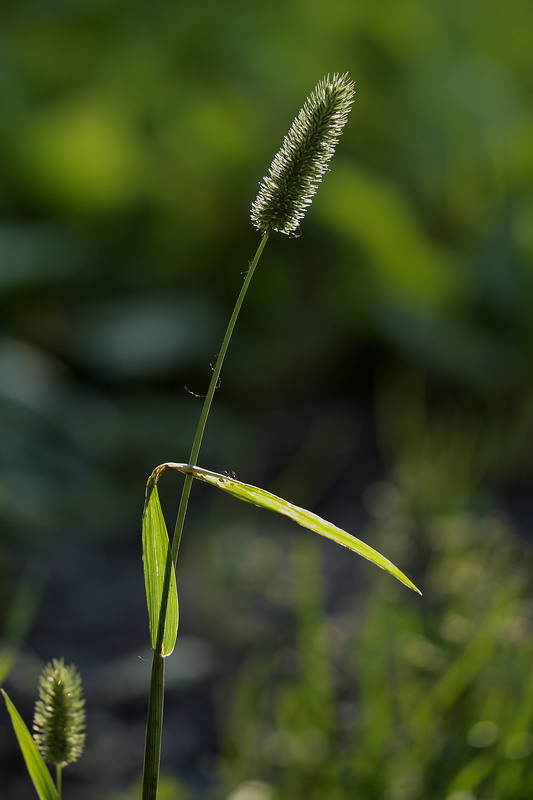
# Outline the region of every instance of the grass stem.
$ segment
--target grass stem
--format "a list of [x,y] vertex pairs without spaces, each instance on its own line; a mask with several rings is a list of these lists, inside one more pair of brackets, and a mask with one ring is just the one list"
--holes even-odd
[[[161,653],[165,627],[165,621],[170,585],[171,571],[176,565],[193,480],[192,476],[186,475],[184,481],[172,542],[167,559],[158,628],[158,635],[153,657],[148,707],[144,762],[142,800],[156,800],[159,780],[164,694],[164,659]],[[218,385],[223,364],[241,307],[269,235],[267,230],[263,236],[251,263],[233,309],[214,367],[197,426],[189,458],[189,464],[196,465],[208,417],[216,389]]]
[[153,655],[149,695],[144,761],[143,778],[142,800],[156,800],[159,780],[164,698],[164,677],[165,669],[164,658],[158,652],[154,651]]
[[58,795],[59,800],[61,800],[62,794],[62,765],[56,765],[56,787]]
[[[235,325],[243,302],[269,235],[269,230],[263,236],[247,273],[236,302],[231,316],[216,360],[211,379],[201,412],[188,462],[192,465],[196,465],[208,417],[215,391],[218,385],[221,371]],[[176,521],[171,551],[174,564],[177,560],[193,478],[186,475]]]

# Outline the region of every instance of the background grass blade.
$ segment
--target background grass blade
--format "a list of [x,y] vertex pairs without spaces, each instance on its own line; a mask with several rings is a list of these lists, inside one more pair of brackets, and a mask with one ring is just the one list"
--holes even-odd
[[48,770],[43,760],[27,727],[10,699],[4,690],[1,690],[5,700],[6,704],[19,745],[26,764],[27,769],[38,795],[41,800],[59,800],[59,796]]
[[289,517],[299,524],[350,549],[388,572],[408,587],[420,594],[420,590],[391,562],[378,552],[355,537],[317,515],[287,501],[258,487],[241,482],[224,475],[186,464],[170,462],[155,469],[147,485],[155,484],[165,467],[175,469],[212,485],[244,501]]
[[[154,483],[149,489],[143,515],[142,530],[143,552],[143,563],[150,632],[152,647],[156,650],[157,644],[159,617],[163,592],[167,559],[170,555],[170,547],[168,534],[158,495],[157,487]],[[166,657],[172,653],[176,641],[179,615],[175,573],[172,565],[170,576],[170,586],[166,611],[165,627],[160,654]]]
[[44,582],[42,575],[35,570],[31,564],[27,574],[19,583],[15,591],[14,596],[7,609],[3,623],[3,630],[0,639],[0,686],[2,686],[19,657],[19,650],[29,628],[33,622],[42,592]]

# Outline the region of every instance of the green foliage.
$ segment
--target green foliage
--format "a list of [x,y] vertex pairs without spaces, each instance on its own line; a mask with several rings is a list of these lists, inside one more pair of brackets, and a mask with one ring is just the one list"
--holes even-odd
[[22,754],[29,774],[33,783],[40,800],[59,800],[59,796],[45,764],[27,727],[5,691],[1,689],[19,745]]
[[318,186],[328,168],[328,163],[332,157],[353,102],[355,91],[354,85],[347,75],[334,74],[321,80],[306,100],[301,110],[294,120],[281,148],[275,156],[267,175],[261,182],[258,195],[252,206],[251,217],[254,224],[262,233],[272,230],[287,234],[294,233],[312,201]]
[[[493,519],[475,520],[454,518],[445,538],[440,530],[436,553],[426,579],[440,586],[423,609],[397,602],[393,594],[374,591],[358,624],[349,627],[325,616],[320,597],[320,578],[316,555],[297,542],[295,588],[305,582],[305,606],[297,604],[298,648],[296,667],[289,677],[283,669],[283,656],[268,655],[262,647],[239,676],[231,703],[220,774],[228,788],[253,777],[269,783],[280,797],[339,798],[377,796],[392,800],[422,800],[428,797],[451,797],[454,792],[468,792],[481,800],[496,796],[505,800],[529,797],[533,787],[529,762],[533,748],[533,681],[530,664],[533,654],[527,632],[527,609],[521,585],[514,580],[491,597],[497,578],[507,574],[499,561],[508,536]],[[465,584],[474,588],[475,602],[471,602]],[[460,581],[456,576],[461,564],[464,571]]]
[[143,564],[146,595],[152,648],[157,649],[160,615],[165,583],[169,586],[165,607],[165,623],[160,654],[165,657],[172,653],[176,641],[179,617],[178,599],[174,567],[170,553],[169,538],[159,499],[157,486],[155,484],[148,489],[142,523]]
[[79,674],[73,665],[65,666],[63,659],[55,660],[45,666],[39,680],[39,698],[35,704],[34,725],[34,737],[36,745],[46,761],[57,766],[63,767],[78,760],[82,753],[85,741],[85,715],[81,679]]
[[[492,573],[491,597],[505,585],[514,565],[486,567],[485,528],[501,527],[497,551],[518,535],[512,527],[478,513],[495,486],[515,489],[531,484],[533,300],[533,125],[530,111],[533,4],[519,0],[489,4],[406,0],[388,4],[289,0],[268,6],[238,2],[149,6],[124,3],[52,3],[6,0],[0,36],[1,149],[0,310],[3,322],[0,365],[2,572],[9,570],[4,548],[65,529],[108,537],[133,530],[139,477],[146,465],[168,458],[169,430],[174,454],[186,452],[196,402],[175,387],[202,391],[229,292],[227,276],[239,247],[248,255],[243,182],[255,196],[255,175],[300,95],[333,64],[355,76],[358,87],[358,121],[346,129],[339,158],[311,210],[315,223],[290,254],[279,249],[252,298],[211,425],[212,452],[221,454],[220,467],[270,475],[296,441],[284,439],[286,418],[298,418],[298,435],[333,389],[344,418],[301,463],[287,496],[304,497],[308,481],[333,486],[332,447],[347,448],[347,460],[364,440],[359,401],[370,396],[369,370],[388,377],[399,369],[429,380],[432,402],[452,393],[460,410],[460,429],[448,418],[433,436],[407,416],[416,399],[382,390],[390,426],[409,431],[409,442],[389,472],[388,487],[373,488],[377,525],[362,535],[407,569],[411,557],[415,576],[424,568],[423,543],[431,538],[424,604],[432,620],[413,618],[405,606],[398,620],[377,587],[360,625],[349,602],[348,620],[329,637],[337,699],[331,711],[348,725],[355,660],[365,722],[351,709],[365,736],[368,773],[360,795],[393,791],[385,753],[406,754],[408,735],[397,719],[399,695],[407,712],[445,671],[413,666],[397,675],[397,658],[437,663],[441,645],[450,660],[464,645],[439,638],[442,614],[450,631],[472,630],[468,597]],[[531,659],[523,639],[511,647],[530,596],[521,589],[515,615],[505,611],[511,632],[495,642],[477,681],[460,666],[441,696],[465,687],[435,738],[421,743],[416,759],[446,776],[461,765],[450,756],[463,749],[463,785],[496,768],[521,800],[520,774],[528,760],[507,758],[526,743],[527,718],[503,745],[502,714],[483,708],[478,695],[490,686],[516,699]],[[233,522],[222,535],[217,517],[208,561],[205,536],[188,541],[187,566],[203,581],[191,624],[207,631],[222,628],[239,651],[272,629],[252,614],[258,573],[265,604],[282,594],[283,565],[274,537],[253,537]],[[468,750],[467,732],[487,720],[500,725],[500,739],[486,748]],[[466,544],[443,569],[438,541],[458,533]],[[255,763],[227,791],[258,775],[269,747],[258,734]],[[332,742],[337,762],[353,758],[346,732]],[[265,407],[272,397],[284,398],[283,416],[265,420]],[[432,581],[451,586],[462,575],[462,589],[433,596]],[[253,728],[255,717],[243,701],[240,728]],[[403,621],[411,643],[393,641],[392,630]],[[349,666],[333,645],[348,636]],[[265,690],[248,694],[261,709],[271,698]],[[0,580],[0,607],[9,606],[8,581]],[[260,652],[263,685],[267,685],[267,655]],[[484,463],[472,479],[473,450]],[[261,365],[240,381],[243,365]],[[279,674],[291,694],[295,680]],[[475,445],[465,457],[460,441]],[[319,458],[322,472],[308,476]],[[391,632],[373,635],[373,624]],[[241,682],[252,682],[250,664]],[[320,625],[331,631],[329,614]]]
[[[241,500],[291,518],[300,525],[350,549],[388,572],[409,588],[421,594],[415,585],[393,564],[378,552],[355,537],[315,514],[297,506],[260,488],[214,472],[192,465],[169,462],[157,467],[149,478],[147,492],[146,509],[150,508],[158,479],[166,468],[175,469],[186,475],[190,475],[236,497]],[[158,514],[162,517],[157,496],[155,501]],[[148,568],[145,563],[145,575]]]
[[[391,462],[389,477],[366,490],[365,501],[370,517],[364,536],[393,551],[396,559],[423,566],[424,600],[420,603],[398,602],[395,584],[388,582],[348,598],[326,614],[323,595],[323,577],[318,550],[311,540],[294,540],[292,592],[277,600],[288,607],[294,602],[298,648],[288,655],[286,641],[270,654],[261,642],[234,684],[232,699],[221,701],[227,722],[218,776],[228,791],[246,780],[259,779],[271,786],[277,797],[347,800],[353,797],[379,797],[385,800],[424,800],[428,797],[521,800],[533,794],[533,774],[530,767],[533,750],[533,646],[530,633],[531,557],[501,511],[472,509],[474,487],[486,465],[476,437],[461,435],[461,424],[447,407],[439,407],[428,413],[411,385],[408,404],[406,387],[387,387],[387,396],[407,410],[401,420],[380,410],[380,435]],[[281,549],[270,568],[275,575],[287,559]]]

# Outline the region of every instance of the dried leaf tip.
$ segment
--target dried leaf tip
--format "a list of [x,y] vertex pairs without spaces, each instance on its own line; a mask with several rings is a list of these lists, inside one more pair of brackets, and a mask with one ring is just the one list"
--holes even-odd
[[63,659],[55,660],[45,666],[39,680],[39,698],[36,702],[33,725],[35,742],[44,759],[49,763],[62,767],[75,761],[79,758],[83,750],[85,739],[85,718],[84,703],[80,676],[74,666],[65,666]]
[[332,157],[354,99],[355,87],[347,73],[340,75],[336,73],[322,79],[307,98],[285,137],[282,145],[271,164],[268,175],[262,179],[257,197],[252,205],[251,218],[256,228],[262,232],[273,230],[290,235],[296,231],[317,190],[318,185],[328,168],[328,163]]

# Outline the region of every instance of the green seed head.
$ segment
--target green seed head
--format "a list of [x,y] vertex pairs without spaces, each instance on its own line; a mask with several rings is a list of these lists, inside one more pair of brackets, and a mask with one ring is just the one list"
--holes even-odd
[[329,74],[319,82],[307,99],[292,125],[272,163],[268,175],[261,181],[258,196],[252,205],[251,218],[254,225],[262,232],[273,230],[290,235],[295,232],[309,205],[328,166],[352,105],[355,94],[354,84],[347,75],[334,74],[331,78]]
[[55,765],[64,766],[77,760],[82,752],[85,739],[85,721],[84,700],[82,695],[81,678],[73,665],[65,667],[63,659],[55,660],[46,665],[39,679],[39,698],[36,702],[33,727],[36,745],[46,761]]

